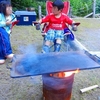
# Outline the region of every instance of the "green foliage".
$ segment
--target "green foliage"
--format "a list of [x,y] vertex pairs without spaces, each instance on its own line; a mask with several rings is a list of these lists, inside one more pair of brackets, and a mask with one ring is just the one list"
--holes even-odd
[[72,11],[73,15],[80,16],[86,16],[84,15],[88,14],[92,12],[92,4],[91,0],[80,0],[74,1],[76,0],[70,0],[71,8],[72,6]]
[[96,13],[100,13],[100,0],[97,0],[96,7]]
[[[25,10],[27,6],[28,7],[34,7],[37,14],[38,16],[38,6],[40,5],[42,9],[42,14],[45,15],[46,15],[46,0],[11,0],[12,2],[13,7],[14,11],[19,10]],[[84,16],[92,12],[93,0],[70,0],[70,2],[72,10],[72,14],[76,16]],[[97,5],[96,12],[100,12],[100,0],[97,0]],[[50,0],[53,1],[55,0]],[[62,0],[64,1],[66,0]]]
[[42,11],[42,15],[46,15],[46,2],[37,2],[39,1],[36,2],[34,1],[31,6],[32,7],[34,7],[38,17],[38,8],[40,4]]
[[38,16],[38,6],[40,5],[42,9],[42,14],[45,15],[46,13],[46,3],[47,2],[43,1],[29,0],[11,0],[13,8],[14,11],[19,10],[26,10],[27,7],[34,7],[37,14]]
[[28,7],[32,6],[32,2],[33,4],[32,0],[11,0],[13,8],[15,8],[21,10],[25,10],[26,7]]

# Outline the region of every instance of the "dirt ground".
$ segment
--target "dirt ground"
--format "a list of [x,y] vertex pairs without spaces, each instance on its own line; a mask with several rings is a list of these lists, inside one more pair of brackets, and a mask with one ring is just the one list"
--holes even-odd
[[[11,78],[10,75],[10,70],[6,68],[6,64],[2,65],[0,65],[0,100],[42,100],[42,77],[40,76],[29,77],[17,78]],[[72,96],[71,100],[100,100],[100,88],[98,88],[94,89],[82,94],[80,93],[80,89],[94,85],[96,85],[100,86],[100,69],[93,69],[89,70],[86,70],[78,72],[80,73],[75,74],[73,86],[72,92]],[[11,38],[11,42],[13,50],[15,54],[19,54],[26,51],[23,49],[25,46],[31,45],[29,44],[34,45],[36,52],[41,52],[42,43],[43,39],[40,33],[40,31],[36,31],[34,26],[15,26],[12,32]],[[79,25],[78,30],[79,31],[75,32],[76,37],[88,50],[93,51],[99,51],[100,49],[100,19],[75,19],[76,21],[81,22],[80,27]]]

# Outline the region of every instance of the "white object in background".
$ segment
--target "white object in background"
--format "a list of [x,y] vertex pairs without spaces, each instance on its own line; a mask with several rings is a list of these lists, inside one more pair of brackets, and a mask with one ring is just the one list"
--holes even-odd
[[87,87],[83,89],[80,89],[80,92],[83,93],[95,88],[100,87],[97,85],[92,85],[94,86]]

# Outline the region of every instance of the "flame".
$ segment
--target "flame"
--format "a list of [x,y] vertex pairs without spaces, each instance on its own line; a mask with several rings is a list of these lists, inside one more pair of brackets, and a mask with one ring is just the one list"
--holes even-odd
[[72,75],[73,74],[79,73],[79,69],[78,69],[74,71],[64,72],[66,78],[67,77],[68,77]]
[[52,74],[50,74],[51,78],[52,76],[57,78],[59,77],[60,78],[68,77],[72,75],[73,74],[75,74],[79,72],[79,69],[76,70],[67,72],[60,72]]

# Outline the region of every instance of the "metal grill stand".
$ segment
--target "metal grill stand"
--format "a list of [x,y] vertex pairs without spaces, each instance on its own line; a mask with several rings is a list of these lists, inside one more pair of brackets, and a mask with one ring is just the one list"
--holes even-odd
[[42,76],[43,80],[43,94],[44,100],[70,100],[71,99],[72,89],[74,78],[74,74],[72,74],[72,75],[68,77],[66,77],[58,78],[60,77],[56,78],[58,77],[53,77],[52,75],[52,77],[49,75],[44,75]]

